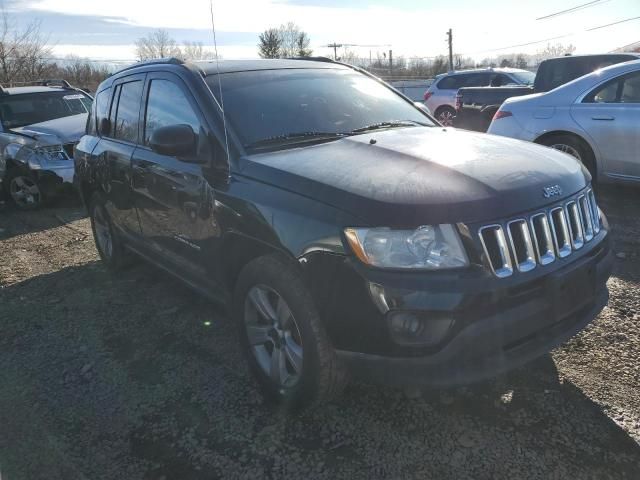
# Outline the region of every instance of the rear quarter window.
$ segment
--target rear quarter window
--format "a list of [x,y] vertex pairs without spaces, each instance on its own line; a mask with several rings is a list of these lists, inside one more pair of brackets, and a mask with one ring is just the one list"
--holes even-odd
[[459,89],[462,85],[461,79],[459,75],[453,75],[444,78],[438,82],[437,89],[450,90],[455,90]]
[[95,134],[102,119],[108,118],[111,93],[112,90],[110,86],[97,94],[95,98],[95,105],[93,117],[93,121],[90,121],[90,128],[88,128],[88,134]]

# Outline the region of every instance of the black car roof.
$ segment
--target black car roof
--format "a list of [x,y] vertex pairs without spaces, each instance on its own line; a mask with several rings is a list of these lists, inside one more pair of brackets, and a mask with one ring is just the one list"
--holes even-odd
[[206,75],[210,75],[218,73],[229,73],[247,71],[282,69],[299,69],[303,68],[326,69],[347,69],[348,67],[329,61],[320,60],[276,59],[256,59],[252,60],[226,60],[199,62],[193,62],[192,64],[199,68]]
[[[146,71],[149,68],[158,68],[163,69],[178,66],[196,71],[205,76],[212,75],[218,73],[229,73],[247,71],[283,69],[347,69],[349,67],[333,61],[327,58],[319,57],[308,57],[310,58],[292,59],[263,59],[241,60],[231,60],[184,62],[175,58],[166,58],[136,63],[124,68],[113,74],[111,78],[117,77],[121,74],[129,74],[136,73],[136,70]],[[110,83],[108,78],[106,83]]]

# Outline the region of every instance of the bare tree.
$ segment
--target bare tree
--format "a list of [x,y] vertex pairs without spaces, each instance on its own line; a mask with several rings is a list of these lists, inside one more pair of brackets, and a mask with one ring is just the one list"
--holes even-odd
[[300,31],[298,35],[296,42],[296,55],[299,57],[307,57],[312,55],[313,50],[309,48],[310,44],[310,40],[308,35],[304,32]]
[[145,37],[139,38],[136,42],[136,55],[140,61],[143,61],[156,58],[176,57],[180,57],[182,53],[175,40],[170,36],[168,31],[164,29],[159,29],[152,32]]
[[216,55],[214,51],[205,48],[201,42],[188,42],[186,40],[180,48],[181,52],[179,57],[185,60],[191,60],[195,61],[202,60],[212,60],[216,58]]
[[548,43],[546,47],[536,53],[537,61],[539,62],[546,59],[561,56],[575,52],[576,48],[573,44],[565,45],[560,43],[552,44]]
[[70,55],[65,58],[64,63],[60,64],[53,64],[51,76],[65,79],[74,85],[89,91],[95,91],[98,85],[111,73],[111,69],[103,64],[95,63],[77,56]]
[[47,57],[51,56],[51,50],[47,44],[47,40],[41,33],[39,21],[34,21],[19,29],[2,7],[0,13],[0,83],[8,84],[27,81],[46,76],[51,67]]
[[300,29],[293,21],[282,25],[278,28],[271,28],[266,30],[259,35],[259,41],[258,45],[259,51],[259,55],[263,58],[285,58],[301,56],[310,56],[314,52],[310,48],[310,40],[308,34]]
[[279,29],[273,28],[269,28],[259,35],[259,42],[258,46],[259,50],[259,56],[262,58],[279,58],[281,54],[282,40]]
[[516,58],[515,63],[516,68],[525,69],[527,68],[528,64],[527,58],[522,54],[517,54]]
[[298,46],[298,40],[301,34],[303,34],[298,26],[294,22],[289,22],[280,26],[279,30],[282,41],[281,48],[281,57],[293,57],[297,56]]

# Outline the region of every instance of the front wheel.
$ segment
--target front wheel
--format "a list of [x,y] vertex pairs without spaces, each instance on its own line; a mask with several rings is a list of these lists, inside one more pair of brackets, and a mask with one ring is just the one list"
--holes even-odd
[[7,193],[18,209],[25,210],[35,210],[45,204],[45,197],[39,184],[34,176],[29,173],[21,171],[15,168],[9,171],[4,181]]
[[297,409],[328,401],[337,395],[345,384],[345,378],[318,314],[312,298],[295,269],[276,256],[265,256],[252,261],[241,272],[234,294],[234,315],[239,327],[241,344],[246,354],[251,372],[256,379],[264,396],[284,408]]
[[96,247],[99,255],[104,264],[112,271],[120,270],[129,264],[129,255],[126,251],[113,225],[106,208],[104,198],[99,192],[95,192],[92,196],[89,205],[89,214]]

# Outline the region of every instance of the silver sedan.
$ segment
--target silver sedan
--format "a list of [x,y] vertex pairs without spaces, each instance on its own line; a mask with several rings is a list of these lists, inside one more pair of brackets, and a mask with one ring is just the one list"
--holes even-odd
[[601,182],[621,181],[631,183],[640,182],[640,61],[632,61],[605,68],[584,76],[544,94],[535,94],[506,100],[495,115],[487,133],[535,142],[554,148],[578,158],[589,170],[594,178]]

